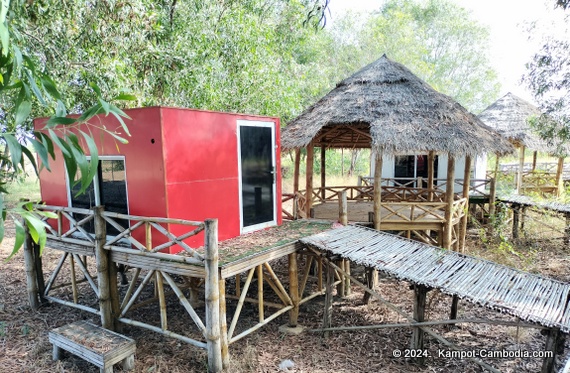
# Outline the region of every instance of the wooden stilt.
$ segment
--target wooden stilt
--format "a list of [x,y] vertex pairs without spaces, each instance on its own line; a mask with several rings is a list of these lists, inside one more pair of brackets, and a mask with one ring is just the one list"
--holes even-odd
[[[332,295],[333,290],[334,276],[335,270],[332,266],[328,265],[326,267],[326,272],[327,276],[325,298],[324,307],[323,324],[323,328],[330,328],[332,323],[332,315],[333,293]],[[322,334],[325,338],[329,338],[330,332],[326,331]]]
[[73,303],[77,304],[78,302],[78,294],[76,277],[75,268],[75,260],[73,254],[70,258],[70,271],[71,281],[72,291]]
[[257,266],[258,288],[258,319],[260,323],[264,321],[265,317],[264,316],[264,311],[263,284],[263,267],[264,266],[261,265]]
[[101,322],[104,329],[114,330],[115,321],[112,316],[112,306],[110,286],[109,266],[113,264],[110,260],[110,251],[103,249],[106,241],[106,223],[102,215],[104,211],[103,206],[97,206],[93,208],[94,212],[95,238],[95,252],[97,271],[97,275],[99,287],[99,298]]
[[305,212],[307,217],[311,215],[312,204],[313,198],[313,177],[314,151],[314,147],[312,143],[307,146],[306,169],[306,208]]
[[513,204],[512,207],[513,212],[512,233],[512,237],[514,238],[518,238],[519,236],[519,230],[520,210],[521,206],[517,204]]
[[[367,286],[371,289],[375,289],[378,285],[378,270],[372,267],[367,267],[366,270],[366,276]],[[370,293],[366,291],[363,297],[363,303],[368,304],[370,301]]]
[[[425,316],[426,298],[428,290],[425,286],[419,285],[414,285],[414,297],[413,318],[415,322],[421,322],[425,321]],[[419,352],[424,350],[424,337],[425,333],[420,327],[414,327],[413,331],[411,343],[411,349]],[[414,357],[417,364],[423,365],[425,362],[425,358],[422,354],[418,354]]]
[[489,202],[489,218],[491,218],[495,215],[496,207],[495,202],[496,204],[496,178],[492,178],[490,181],[490,186],[489,199],[488,204]]
[[[342,297],[346,296],[344,292],[345,288],[345,277],[343,273],[339,271],[337,274],[338,274],[339,279],[338,283],[336,287],[337,292],[337,296]],[[342,258],[336,261],[337,266],[340,268],[344,268],[345,266],[345,260]]]
[[206,274],[205,287],[206,331],[205,336],[207,345],[208,363],[208,372],[219,372],[223,369],[222,360],[220,330],[219,295],[218,244],[218,223],[217,219],[207,219],[205,222],[205,266]]
[[344,279],[344,292],[345,296],[347,296],[351,295],[351,282],[350,278],[351,272],[350,260],[346,259],[345,260],[345,266],[344,268],[347,275]]
[[34,311],[39,309],[40,304],[38,295],[38,291],[36,265],[34,257],[34,243],[31,235],[29,229],[23,220],[24,231],[25,229],[24,252],[24,256],[26,276],[27,289],[28,299],[31,307]]
[[219,306],[220,328],[221,355],[223,369],[229,368],[229,347],[227,329],[226,302],[226,294],[225,287],[226,281],[219,275]]
[[556,185],[556,195],[557,197],[561,196],[562,193],[564,189],[563,185],[563,181],[562,177],[564,164],[564,157],[559,157],[557,167],[555,183]]
[[161,324],[161,330],[167,330],[168,328],[166,304],[164,288],[163,282],[163,278],[161,272],[157,270],[155,274],[155,287],[157,291],[159,303],[160,314]]
[[320,165],[321,179],[321,198],[324,202],[326,195],[326,189],[325,191],[326,183],[326,150],[324,146],[323,146],[319,149],[321,149]]
[[544,358],[541,370],[541,373],[551,373],[555,372],[555,363],[556,357],[559,347],[561,333],[559,329],[552,328],[547,331],[547,337],[545,345],[545,351],[550,352],[550,355]]
[[36,273],[38,292],[39,297],[42,304],[48,301],[44,298],[45,290],[45,284],[44,279],[42,259],[40,250],[40,246],[32,241],[33,243],[33,249],[35,265],[36,269]]
[[516,192],[521,195],[523,184],[524,162],[524,160],[525,146],[521,146],[519,152],[519,165],[517,174],[516,187]]
[[289,312],[289,327],[296,327],[298,322],[299,308],[300,297],[299,295],[298,272],[297,253],[292,253],[288,255],[289,277],[289,295],[291,299],[293,304],[293,308]]
[[433,201],[434,180],[435,168],[435,152],[431,150],[428,154],[428,186],[427,184],[428,192],[428,201]]
[[[467,204],[469,205],[470,178],[471,174],[471,170],[472,158],[469,156],[465,156],[465,165],[463,183],[463,188],[462,192],[463,198],[467,198]],[[459,236],[458,251],[463,253],[465,248],[465,240],[468,221],[469,215],[467,211],[465,211],[461,219]]]
[[[452,296],[451,307],[449,320],[453,320],[457,319],[458,308],[459,302],[459,298],[455,295]],[[450,327],[454,325],[455,324],[449,324]]]
[[381,149],[375,149],[375,159],[374,182],[373,198],[374,224],[374,229],[380,230],[381,224],[381,193],[382,189],[381,184],[382,177],[383,155]]
[[299,190],[299,186],[300,166],[300,157],[301,153],[300,149],[295,149],[294,169],[293,184],[293,193],[295,193],[296,194]]
[[536,169],[537,161],[537,153],[539,152],[535,151],[533,153],[532,167],[531,170],[533,173]]
[[567,244],[570,243],[570,213],[566,213],[565,216],[565,230],[564,228],[565,236],[565,240]]
[[454,189],[455,167],[455,160],[453,155],[448,154],[447,176],[446,187],[446,192],[445,197],[446,207],[444,216],[445,220],[443,240],[443,248],[447,249],[451,249],[452,243],[452,236],[453,224],[452,213],[454,198]]
[[347,195],[346,191],[342,191],[337,193],[339,202],[339,223],[345,226],[348,224],[348,212]]

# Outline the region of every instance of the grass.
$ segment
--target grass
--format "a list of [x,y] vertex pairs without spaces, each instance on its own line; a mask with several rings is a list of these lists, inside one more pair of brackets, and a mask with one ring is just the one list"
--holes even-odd
[[5,203],[9,206],[13,206],[22,199],[27,199],[31,201],[40,201],[41,199],[39,179],[33,174],[25,177],[26,178],[17,179],[9,183],[5,186],[8,192],[9,193],[4,195],[4,199]]

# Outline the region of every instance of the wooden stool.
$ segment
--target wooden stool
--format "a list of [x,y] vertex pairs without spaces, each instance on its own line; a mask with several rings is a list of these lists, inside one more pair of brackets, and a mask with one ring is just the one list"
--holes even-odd
[[49,332],[49,340],[53,345],[53,360],[59,360],[62,356],[62,349],[67,351],[99,367],[101,373],[113,373],[113,365],[121,361],[124,370],[130,370],[134,368],[134,354],[136,346],[134,340],[122,335],[103,328],[86,321],[79,321],[55,329]]

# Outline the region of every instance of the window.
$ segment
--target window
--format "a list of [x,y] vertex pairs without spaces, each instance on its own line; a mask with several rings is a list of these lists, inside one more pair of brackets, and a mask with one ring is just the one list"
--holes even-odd
[[[89,209],[99,205],[105,206],[105,210],[124,214],[128,214],[128,207],[125,163],[124,158],[111,158],[103,157],[99,160],[98,171],[92,183],[83,194],[77,195],[81,187],[79,183],[74,183],[69,189],[70,207]],[[118,235],[118,230],[107,223],[107,234],[112,235]],[[94,223],[90,221],[89,225],[85,225],[84,229],[90,233],[94,233]],[[116,220],[122,227],[128,228],[129,224],[128,220]],[[80,220],[83,216],[76,216],[75,218]]]

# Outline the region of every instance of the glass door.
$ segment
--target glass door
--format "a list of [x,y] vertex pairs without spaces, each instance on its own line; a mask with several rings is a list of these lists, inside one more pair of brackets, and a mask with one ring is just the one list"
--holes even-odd
[[240,205],[241,228],[242,232],[252,231],[276,224],[276,213],[275,204],[276,200],[275,159],[275,134],[273,122],[262,122],[238,120],[238,134]]

